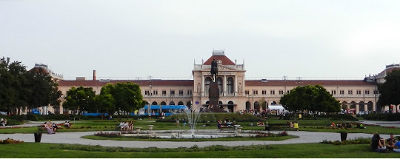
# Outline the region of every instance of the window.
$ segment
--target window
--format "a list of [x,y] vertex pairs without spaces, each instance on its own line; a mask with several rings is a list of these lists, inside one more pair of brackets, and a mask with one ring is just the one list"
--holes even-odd
[[258,90],[253,90],[253,94],[256,95],[258,95]]
[[227,82],[227,93],[229,94],[233,94],[234,92],[234,79],[232,77],[228,77]]
[[348,90],[348,94],[351,94],[349,95],[353,94],[353,91],[352,90]]
[[344,90],[340,90],[340,94],[343,95],[344,94]]
[[369,90],[365,90],[365,94],[370,94],[370,91]]
[[262,90],[262,95],[266,95],[267,93],[267,91],[266,90]]
[[223,84],[222,79],[223,78],[219,77],[217,79],[218,89],[219,87],[219,93],[222,94],[223,90]]
[[248,95],[249,95],[249,91],[247,90],[245,90],[245,94]]
[[356,92],[359,96],[361,94],[361,90],[357,90]]
[[379,94],[378,90],[374,90],[374,94]]
[[208,94],[210,87],[211,81],[212,81],[210,77],[206,77],[205,80],[205,85],[204,90],[206,93],[207,94]]
[[270,93],[271,95],[275,95],[275,91],[273,90],[271,90]]
[[175,96],[175,91],[174,90],[170,90],[170,96]]
[[162,96],[166,96],[166,90],[163,90],[162,92]]
[[183,90],[179,90],[179,96],[183,96]]
[[158,91],[156,90],[154,90],[153,93],[153,95],[158,95]]
[[145,95],[148,96],[150,95],[150,91],[146,90],[145,91]]
[[283,90],[279,90],[279,94],[281,95],[285,93],[284,92]]
[[336,95],[336,90],[332,90],[331,93],[332,95]]
[[192,95],[192,90],[188,90],[187,93],[187,95]]

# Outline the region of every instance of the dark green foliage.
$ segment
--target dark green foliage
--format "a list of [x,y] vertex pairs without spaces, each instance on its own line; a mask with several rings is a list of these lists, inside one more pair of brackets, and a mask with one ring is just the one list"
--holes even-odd
[[369,114],[359,116],[367,120],[374,120],[391,121],[400,121],[400,113],[391,113],[387,114],[379,113],[373,113]]
[[[314,115],[310,114],[303,114],[302,116],[302,120],[319,120],[323,119],[336,120],[342,120],[353,121],[357,121],[358,119],[353,116],[349,114],[323,114],[319,115],[315,114]],[[294,120],[298,118],[297,114],[293,113],[291,114],[287,114],[280,119],[289,120]]]
[[0,62],[0,111],[5,111],[9,114],[18,114],[20,113],[15,111],[17,110],[28,107],[28,109],[34,108],[42,106],[46,106],[50,104],[54,106],[58,106],[60,102],[59,99],[61,93],[58,89],[57,84],[51,77],[47,71],[42,68],[35,68],[29,71],[26,70],[26,66],[22,65],[21,62],[15,61],[10,63],[9,59],[1,58]]
[[[213,124],[219,120],[223,121],[223,120],[227,119],[231,121],[240,122],[255,122],[265,120],[262,118],[258,117],[251,114],[228,113],[227,113],[202,113],[199,118],[198,121],[200,123],[205,123],[212,122]],[[177,120],[177,119],[183,121],[187,118],[185,114],[176,114],[157,121],[161,122],[173,122]]]
[[335,140],[337,141],[331,141],[325,140],[320,143],[326,144],[341,145],[356,144],[369,144],[371,143],[371,139],[369,138],[356,138],[358,139],[349,140],[341,141]]
[[94,97],[95,97],[95,93],[92,88],[77,87],[79,88],[72,87],[71,89],[67,91],[67,96],[66,94],[64,105],[63,103],[64,108],[76,111],[78,115],[84,111],[90,111],[94,112],[96,111]]
[[400,103],[400,70],[393,70],[392,72],[388,74],[385,78],[385,83],[378,85],[378,89],[380,93],[379,99],[378,101],[378,105],[383,106],[392,104],[395,105],[399,105]]
[[291,91],[290,93],[286,94],[282,97],[280,101],[281,103],[285,108],[286,109],[290,111],[300,111],[323,112],[336,112],[340,111],[340,104],[330,93],[326,91],[326,89],[321,86],[317,85],[313,86],[314,85],[309,85],[305,86],[299,86],[292,90]]

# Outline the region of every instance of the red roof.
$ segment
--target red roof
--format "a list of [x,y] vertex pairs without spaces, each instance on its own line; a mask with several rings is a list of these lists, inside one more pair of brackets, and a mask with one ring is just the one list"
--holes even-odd
[[141,86],[151,86],[149,85],[156,86],[193,86],[193,80],[111,80],[107,81],[91,80],[61,80],[58,82],[59,86],[101,86],[105,85],[109,83],[130,82],[136,83],[137,84]]
[[269,80],[265,81],[257,80],[246,80],[245,83],[246,86],[294,86],[313,85],[320,85],[324,86],[331,85],[339,85],[356,86],[375,85],[375,83],[367,82],[366,82],[362,80]]
[[211,61],[212,63],[213,59],[216,59],[217,61],[221,61],[221,64],[224,65],[234,65],[236,64],[229,59],[229,58],[224,55],[214,55],[212,56],[207,60],[204,62],[204,65],[211,65]]

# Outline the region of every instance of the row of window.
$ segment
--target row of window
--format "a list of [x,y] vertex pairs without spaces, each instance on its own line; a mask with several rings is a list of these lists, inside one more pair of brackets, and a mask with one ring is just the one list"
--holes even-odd
[[[259,95],[258,90],[253,90],[253,95]],[[359,95],[363,94],[362,93],[362,91],[360,90],[356,90],[356,94]],[[266,95],[267,94],[267,90],[263,90],[261,91],[262,95]],[[278,93],[279,95],[283,95],[284,93],[284,91],[283,90],[279,90]],[[365,89],[364,94],[368,95],[370,94],[370,90],[366,90]],[[270,95],[275,95],[275,90],[270,90]],[[347,94],[351,95],[353,94],[353,90],[348,90]],[[340,90],[339,92],[341,95],[345,94],[345,90]],[[336,95],[336,90],[332,90],[331,93],[332,95]],[[250,91],[249,90],[245,90],[245,94],[248,95],[250,94]],[[377,94],[380,93],[376,90],[374,90],[373,94]],[[287,93],[291,92],[289,91],[289,90],[285,92]]]
[[[363,94],[362,93],[362,91],[360,90],[356,90],[356,94],[359,95]],[[368,95],[370,94],[370,90],[364,90],[364,94]],[[353,94],[353,90],[349,90],[348,89],[347,94],[351,95]],[[345,94],[345,90],[340,90],[339,93],[340,94],[342,95]],[[332,90],[331,93],[332,95],[336,95],[336,90]],[[373,93],[375,94],[377,94],[380,93],[376,90],[375,89]]]
[[[258,90],[253,90],[253,95],[258,95]],[[261,91],[262,95],[266,95],[267,93],[267,91],[265,90],[263,90]],[[284,92],[283,90],[279,90],[278,92],[281,96],[282,94],[283,96]],[[275,95],[275,90],[270,90],[270,94],[273,95]],[[248,95],[250,94],[249,90],[245,90],[245,94]],[[288,94],[290,91],[287,91]]]
[[[145,90],[145,96],[158,96],[158,90],[153,90],[152,92],[149,90]],[[184,93],[186,93],[186,95],[191,96],[192,94],[192,90],[186,90],[186,92],[183,90],[178,90],[178,96],[184,96]],[[175,96],[176,93],[175,90],[170,90],[169,93],[170,96]],[[166,90],[162,90],[161,93],[162,96],[167,96],[167,92]]]

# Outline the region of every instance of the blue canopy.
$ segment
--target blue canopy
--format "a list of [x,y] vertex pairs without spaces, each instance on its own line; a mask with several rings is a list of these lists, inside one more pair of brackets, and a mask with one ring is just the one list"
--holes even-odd
[[[183,105],[161,105],[161,109],[176,110],[183,109],[187,109],[187,106]],[[156,110],[160,109],[160,105],[152,105],[151,104],[150,109],[155,110]],[[147,110],[148,109],[148,105],[145,105],[143,109]]]

